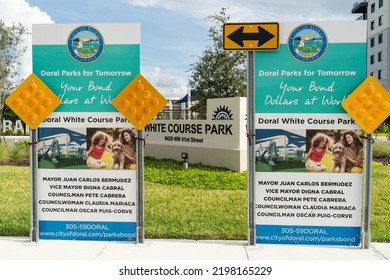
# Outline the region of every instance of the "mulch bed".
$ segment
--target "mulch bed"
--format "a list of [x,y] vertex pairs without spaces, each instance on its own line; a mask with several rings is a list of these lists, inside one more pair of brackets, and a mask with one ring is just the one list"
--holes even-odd
[[389,165],[390,163],[390,157],[382,157],[380,158],[374,158],[373,160],[377,162],[379,162],[385,165]]
[[4,160],[0,160],[0,166],[4,165],[21,166],[29,166],[30,164],[30,163],[29,159],[2,159]]

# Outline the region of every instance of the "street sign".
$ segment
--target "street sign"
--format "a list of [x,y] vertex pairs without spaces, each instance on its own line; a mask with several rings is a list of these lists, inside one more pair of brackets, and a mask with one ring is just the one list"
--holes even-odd
[[[251,245],[258,243],[351,246],[359,246],[362,223],[362,190],[363,176],[360,165],[352,171],[353,165],[346,168],[336,166],[331,155],[326,154],[313,164],[321,168],[313,167],[310,151],[323,136],[329,142],[340,142],[355,131],[357,136],[361,134],[359,127],[340,105],[343,99],[366,77],[366,24],[355,21],[346,21],[342,22],[280,22],[280,50],[272,52],[254,51],[248,53],[248,110],[247,114],[248,152],[248,239]],[[330,193],[336,193],[340,190],[339,186],[352,186],[338,193],[336,200]],[[348,75],[344,62],[348,60]],[[364,163],[370,160],[365,156]],[[339,211],[343,207],[343,214]]]
[[225,23],[223,26],[223,46],[224,50],[231,50],[242,51],[247,50],[251,51],[260,50],[275,50],[279,49],[279,24],[275,22],[268,22],[264,23]]
[[[69,24],[32,24],[32,51],[33,72],[56,93],[62,102],[50,116],[46,118],[38,128],[32,130],[30,143],[37,143],[31,146],[31,234],[32,241],[44,240],[90,240],[138,242],[143,222],[139,212],[143,213],[142,199],[143,191],[140,187],[144,179],[138,170],[143,168],[141,156],[133,156],[128,163],[120,158],[118,167],[115,151],[111,152],[106,146],[110,141],[112,150],[119,146],[113,141],[122,139],[126,132],[134,141],[132,127],[111,104],[112,100],[140,71],[140,25],[136,23],[102,23],[86,24],[73,23]],[[139,145],[135,148],[132,140],[127,150],[133,155],[144,147]],[[105,144],[100,147],[96,144],[99,139],[106,139]],[[134,160],[137,170],[134,171]]]
[[367,134],[371,134],[390,114],[390,95],[373,76],[369,76],[343,101],[342,106],[348,112]]
[[127,120],[133,124],[136,129],[141,130],[156,116],[159,111],[165,107],[167,100],[160,94],[156,88],[151,84],[140,74],[138,74],[117,96],[112,102],[113,106],[126,117]]
[[56,109],[60,105],[61,101],[35,74],[31,74],[6,100],[5,103],[32,129],[36,129],[42,121]]

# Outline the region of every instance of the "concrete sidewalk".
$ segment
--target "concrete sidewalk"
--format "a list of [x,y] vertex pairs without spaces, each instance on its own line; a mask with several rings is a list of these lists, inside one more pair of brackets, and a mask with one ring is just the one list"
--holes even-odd
[[0,237],[0,260],[390,260],[390,243],[372,243],[370,249],[364,249],[353,247],[337,247],[325,246],[321,247],[298,245],[271,245],[265,244],[253,246],[248,246],[246,241],[203,241],[181,240],[147,240],[142,244],[138,244],[122,242],[92,241],[75,241],[41,240],[37,242],[30,242],[29,238],[15,237]]

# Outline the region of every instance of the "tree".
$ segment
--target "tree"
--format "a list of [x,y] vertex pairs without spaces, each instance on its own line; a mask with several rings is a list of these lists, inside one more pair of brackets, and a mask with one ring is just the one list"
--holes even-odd
[[244,52],[228,52],[223,50],[222,33],[222,25],[229,20],[230,16],[226,15],[226,8],[222,8],[219,13],[206,18],[206,20],[212,23],[208,35],[211,40],[211,45],[208,45],[199,58],[198,61],[192,64],[189,71],[192,72],[189,81],[189,86],[198,93],[198,103],[191,108],[191,110],[197,112],[199,118],[206,118],[207,108],[207,99],[212,98],[234,97],[246,95],[246,57]]
[[[10,26],[6,26],[4,22],[0,20],[0,127],[2,124],[4,109],[4,103],[7,96],[15,89],[15,85],[19,84],[16,80],[18,73],[17,71],[20,64],[19,60],[26,51],[26,47],[21,46],[24,40],[23,36],[28,34],[27,30],[21,23]],[[2,132],[2,128],[0,132]]]

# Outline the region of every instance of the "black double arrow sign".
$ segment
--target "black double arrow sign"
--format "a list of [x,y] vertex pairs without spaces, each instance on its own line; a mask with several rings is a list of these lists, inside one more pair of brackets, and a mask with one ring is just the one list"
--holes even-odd
[[249,40],[258,41],[257,46],[257,47],[261,47],[264,44],[270,40],[275,37],[275,35],[269,32],[260,26],[258,26],[258,32],[254,33],[253,32],[249,33],[244,33],[244,26],[242,26],[235,31],[233,32],[229,35],[226,37],[228,38],[237,44],[242,47],[244,47],[244,42],[245,40]]
[[269,22],[265,23],[225,23],[223,27],[223,48],[226,50],[235,50],[239,51],[246,50],[275,50],[279,49],[279,24],[275,22]]

